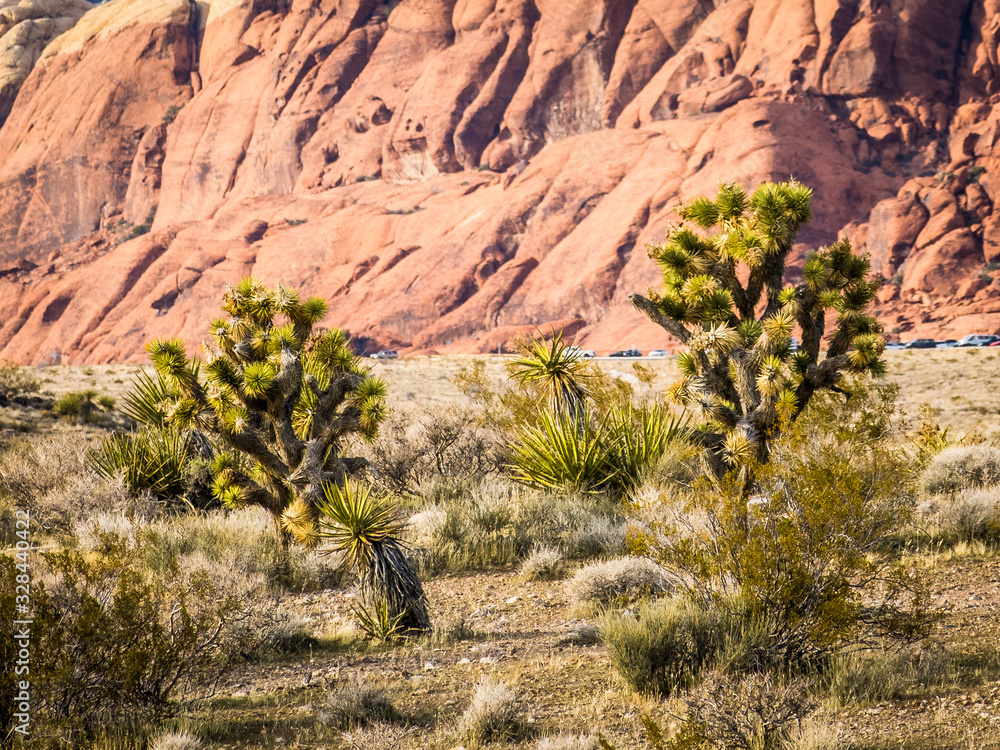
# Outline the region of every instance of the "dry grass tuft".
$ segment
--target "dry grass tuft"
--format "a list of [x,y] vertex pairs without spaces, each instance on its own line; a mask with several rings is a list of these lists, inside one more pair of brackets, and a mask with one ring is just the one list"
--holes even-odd
[[521,565],[520,575],[523,580],[534,580],[553,579],[561,577],[565,568],[565,560],[561,551],[552,547],[536,546]]
[[470,705],[459,721],[459,732],[474,749],[492,742],[504,742],[516,740],[524,734],[525,726],[519,715],[519,707],[515,692],[506,683],[485,679],[477,685]]
[[368,726],[343,733],[342,738],[348,748],[355,750],[399,750],[402,746],[403,740],[409,735],[411,730],[394,724],[383,722],[375,722]]
[[629,601],[644,597],[668,593],[674,589],[674,584],[668,571],[648,558],[634,557],[626,557],[592,564],[582,567],[567,584],[568,591],[573,600],[581,604],[585,603],[607,605],[617,602]]
[[1000,483],[1000,449],[984,445],[954,445],[944,449],[930,461],[921,478],[924,490],[930,494],[945,494],[954,493],[967,488],[990,486]]
[[200,739],[190,732],[183,731],[181,732],[173,732],[162,734],[155,738],[150,745],[150,750],[200,750],[202,743]]
[[379,722],[391,722],[398,719],[399,715],[384,689],[365,682],[356,682],[330,692],[325,710],[320,714],[320,721],[340,729],[349,729],[362,727]]
[[539,739],[535,746],[535,750],[597,750],[597,741],[592,735],[557,735]]

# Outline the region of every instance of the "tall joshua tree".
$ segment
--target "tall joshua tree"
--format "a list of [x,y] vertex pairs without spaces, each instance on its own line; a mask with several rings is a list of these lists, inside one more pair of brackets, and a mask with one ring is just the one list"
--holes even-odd
[[222,306],[228,316],[211,322],[211,341],[204,344],[206,360],[189,359],[180,340],[154,340],[147,347],[157,371],[171,386],[171,395],[158,405],[172,425],[197,429],[215,438],[219,446],[212,464],[214,496],[227,506],[258,505],[267,509],[280,524],[285,552],[291,535],[305,545],[317,542],[317,509],[324,501],[324,485],[344,486],[347,477],[367,462],[342,455],[344,439],[355,433],[372,440],[385,414],[385,383],[370,374],[350,350],[347,337],[342,330],[327,330],[314,335],[314,326],[327,315],[326,301],[314,296],[302,302],[294,291],[280,285],[272,290],[250,277],[227,289]]
[[[810,254],[804,263],[802,284],[783,285],[786,261],[800,227],[810,220],[812,190],[796,182],[761,184],[750,197],[737,185],[723,185],[714,199],[699,197],[680,208],[681,224],[670,228],[663,244],[649,247],[649,254],[663,270],[663,290],[648,297],[632,293],[630,303],[689,347],[678,359],[682,377],[669,390],[674,399],[703,413],[707,425],[694,436],[704,446],[709,466],[716,475],[768,461],[770,442],[778,435],[782,424],[797,417],[819,389],[840,391],[844,372],[884,375],[882,326],[866,312],[879,284],[868,279],[869,259],[854,254],[846,238]],[[801,330],[802,346],[795,351],[790,338],[796,325]],[[827,319],[832,313],[836,321],[827,333]],[[820,358],[825,336],[826,356]]]

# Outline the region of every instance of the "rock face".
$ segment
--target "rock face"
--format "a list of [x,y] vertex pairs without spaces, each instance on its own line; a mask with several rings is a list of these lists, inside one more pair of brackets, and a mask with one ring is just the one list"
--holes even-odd
[[84,0],[0,0],[0,126],[9,114],[18,92],[46,46],[52,39],[73,27],[91,5]]
[[1000,331],[1000,289],[991,266],[1000,258],[1000,87],[1000,0],[403,0],[390,6],[373,0],[114,0],[88,10],[82,0],[23,0],[0,8],[0,356],[32,363],[60,350],[68,362],[142,359],[144,343],[154,336],[178,336],[197,345],[225,285],[249,273],[331,299],[330,323],[344,326],[365,345],[419,351],[494,351],[515,334],[550,325],[576,332],[579,341],[596,350],[670,345],[661,331],[627,306],[626,294],[658,283],[644,246],[660,239],[678,201],[713,191],[720,179],[748,185],[793,176],[815,188],[814,220],[802,235],[799,253],[847,234],[872,256],[873,269],[889,282],[880,293],[880,312],[889,330],[906,336]]

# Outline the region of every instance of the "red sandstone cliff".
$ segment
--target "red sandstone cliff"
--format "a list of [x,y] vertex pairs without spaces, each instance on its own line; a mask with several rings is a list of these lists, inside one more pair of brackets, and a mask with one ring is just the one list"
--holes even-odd
[[0,358],[37,362],[56,349],[70,360],[96,362],[141,357],[148,338],[176,335],[197,344],[225,283],[250,273],[330,298],[331,320],[376,347],[488,352],[526,326],[556,324],[597,350],[667,344],[664,335],[627,306],[625,295],[657,283],[643,246],[660,239],[678,201],[713,189],[719,180],[799,179],[815,187],[815,220],[801,237],[804,249],[850,234],[886,279],[879,311],[888,329],[911,336],[1000,331],[1000,284],[989,266],[1000,259],[1000,69],[1000,0],[403,0],[391,7],[373,0],[114,0],[85,12],[77,0],[0,0]]

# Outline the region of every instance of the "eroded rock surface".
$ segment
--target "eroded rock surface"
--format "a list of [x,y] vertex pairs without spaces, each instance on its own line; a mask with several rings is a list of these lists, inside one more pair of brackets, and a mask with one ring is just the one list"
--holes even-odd
[[[10,102],[0,141],[0,357],[32,362],[57,349],[71,362],[140,358],[150,337],[178,335],[197,345],[225,284],[250,273],[328,297],[332,321],[372,346],[423,351],[491,351],[534,325],[564,327],[595,350],[670,345],[661,332],[628,307],[625,296],[658,283],[644,246],[661,238],[679,200],[713,191],[720,180],[752,184],[794,176],[815,188],[815,217],[797,254],[846,234],[872,255],[873,268],[886,279],[879,308],[888,329],[905,336],[1000,331],[1000,291],[993,265],[1000,260],[1000,64],[1000,0],[403,0],[392,7],[374,0],[114,0],[89,10],[73,0],[22,0],[0,7],[0,118]],[[5,93],[4,63],[19,76],[14,95]]]

